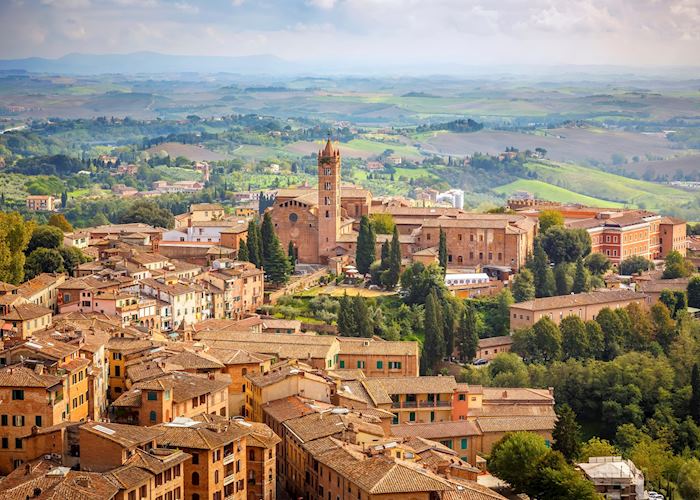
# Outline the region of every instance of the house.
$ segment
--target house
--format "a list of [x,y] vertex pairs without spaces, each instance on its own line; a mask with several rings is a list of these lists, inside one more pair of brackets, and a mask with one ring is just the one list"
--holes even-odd
[[25,303],[12,306],[4,313],[0,317],[2,337],[10,337],[22,339],[26,339],[32,336],[36,332],[44,329],[51,325],[52,310],[42,306],[29,303]]
[[419,423],[411,422],[392,426],[390,431],[393,435],[407,438],[418,437],[438,442],[442,445],[456,452],[462,460],[475,465],[477,453],[482,451],[481,440],[482,432],[476,423],[463,420],[457,421],[450,421]]
[[64,233],[63,244],[67,247],[73,247],[81,249],[87,248],[90,244],[90,240],[89,233],[82,231],[74,231],[72,232]]
[[215,377],[214,375],[200,376],[183,372],[171,372],[135,383],[128,391],[122,393],[110,406],[113,421],[146,426],[171,421],[177,416],[193,417],[203,413],[212,413],[224,416],[228,415],[228,388],[230,380],[227,376]]
[[479,342],[475,358],[480,359],[492,360],[494,358],[500,353],[506,352],[510,352],[512,346],[513,340],[512,336],[508,335],[504,336],[500,336],[480,339]]
[[596,491],[606,498],[622,498],[632,500],[640,500],[646,498],[645,491],[645,482],[643,473],[638,469],[632,461],[618,456],[608,456],[604,457],[590,457],[587,463],[578,463],[577,468],[581,470],[587,479],[594,484]]
[[368,377],[398,377],[417,376],[419,371],[419,347],[417,342],[409,341],[388,341],[378,338],[365,339],[338,337],[339,349],[337,367],[341,369],[359,369]]
[[26,208],[30,211],[55,211],[60,203],[60,200],[50,195],[31,195],[26,197]]
[[665,290],[684,292],[686,292],[690,278],[660,279],[662,278],[655,279],[653,278],[649,280],[643,280],[637,281],[636,290],[646,296],[646,302],[648,305],[652,305],[659,300],[661,293]]
[[583,321],[594,320],[599,312],[605,308],[615,309],[625,307],[631,303],[643,304],[646,299],[645,294],[623,289],[614,289],[610,290],[603,290],[560,296],[533,299],[533,300],[512,304],[510,308],[510,325],[511,331],[523,328],[529,328],[542,318],[546,317],[559,324],[564,317],[571,315],[578,315]]
[[247,473],[247,450],[246,446],[248,430],[238,425],[230,425],[227,421],[215,422],[204,420],[195,420],[184,417],[177,417],[171,422],[162,423],[152,428],[160,432],[156,440],[158,445],[165,448],[182,450],[191,457],[184,463],[184,498],[247,500],[247,489],[246,485]]
[[88,422],[79,427],[81,451],[80,455],[81,461],[81,468],[88,471],[105,472],[122,466],[137,450],[148,451],[156,447],[156,437],[160,434],[158,430],[148,427],[143,427],[107,422]]
[[51,309],[54,313],[58,311],[58,289],[67,279],[66,275],[62,273],[42,273],[18,286],[17,293],[26,299],[30,303],[42,306]]

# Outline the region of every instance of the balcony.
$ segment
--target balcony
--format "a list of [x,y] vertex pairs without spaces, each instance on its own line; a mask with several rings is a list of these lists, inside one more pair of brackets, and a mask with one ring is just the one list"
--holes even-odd
[[420,401],[410,401],[392,402],[392,409],[411,409],[422,408],[420,409],[429,408],[450,408],[452,405],[451,401],[433,401],[424,400]]
[[223,464],[225,465],[233,463],[235,459],[235,455],[232,453],[229,454],[224,456],[223,459]]
[[223,482],[224,486],[234,483],[236,479],[235,474],[230,474],[232,475],[226,476],[225,475],[224,480]]

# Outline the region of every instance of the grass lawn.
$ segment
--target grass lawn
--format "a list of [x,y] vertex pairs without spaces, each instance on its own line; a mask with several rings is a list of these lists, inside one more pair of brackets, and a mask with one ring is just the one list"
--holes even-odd
[[493,191],[502,194],[509,195],[516,191],[526,191],[532,193],[538,198],[556,202],[569,203],[579,203],[587,206],[617,208],[623,207],[623,204],[604,200],[584,195],[550,184],[537,180],[521,179],[505,185],[494,188]]
[[394,143],[390,143],[365,139],[352,139],[351,141],[341,144],[341,150],[343,145],[343,144],[355,150],[363,151],[375,154],[380,154],[389,149],[393,150],[398,156],[418,158],[420,157],[419,151],[415,147],[407,145],[401,145]]
[[346,286],[328,285],[321,287],[321,286],[312,288],[295,294],[296,297],[314,297],[320,295],[329,295],[333,297],[341,297],[347,292],[348,296],[374,297],[383,297],[395,295],[395,292],[391,292],[378,290],[369,290],[365,288]]
[[430,172],[425,168],[413,168],[395,167],[395,177],[404,177],[408,179],[413,179],[425,177],[436,178],[436,176]]

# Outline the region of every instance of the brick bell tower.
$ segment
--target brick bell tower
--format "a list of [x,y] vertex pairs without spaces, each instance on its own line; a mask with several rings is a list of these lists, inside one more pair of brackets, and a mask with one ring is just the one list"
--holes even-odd
[[318,153],[318,211],[319,257],[322,262],[326,263],[329,257],[335,256],[335,250],[340,228],[341,202],[340,178],[341,172],[341,159],[339,150],[334,148],[329,137],[324,149]]

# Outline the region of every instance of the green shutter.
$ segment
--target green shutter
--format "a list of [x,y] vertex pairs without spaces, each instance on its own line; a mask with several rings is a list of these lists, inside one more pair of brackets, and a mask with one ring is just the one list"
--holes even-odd
[[343,368],[345,368],[345,362],[344,360],[340,360],[340,366],[341,370]]
[[467,438],[462,438],[461,441],[461,448],[463,449],[467,449],[468,443],[468,442]]
[[409,412],[409,421],[415,421],[415,412]]
[[377,369],[382,369],[383,367],[383,361],[379,360],[380,361],[377,361],[376,365]]

